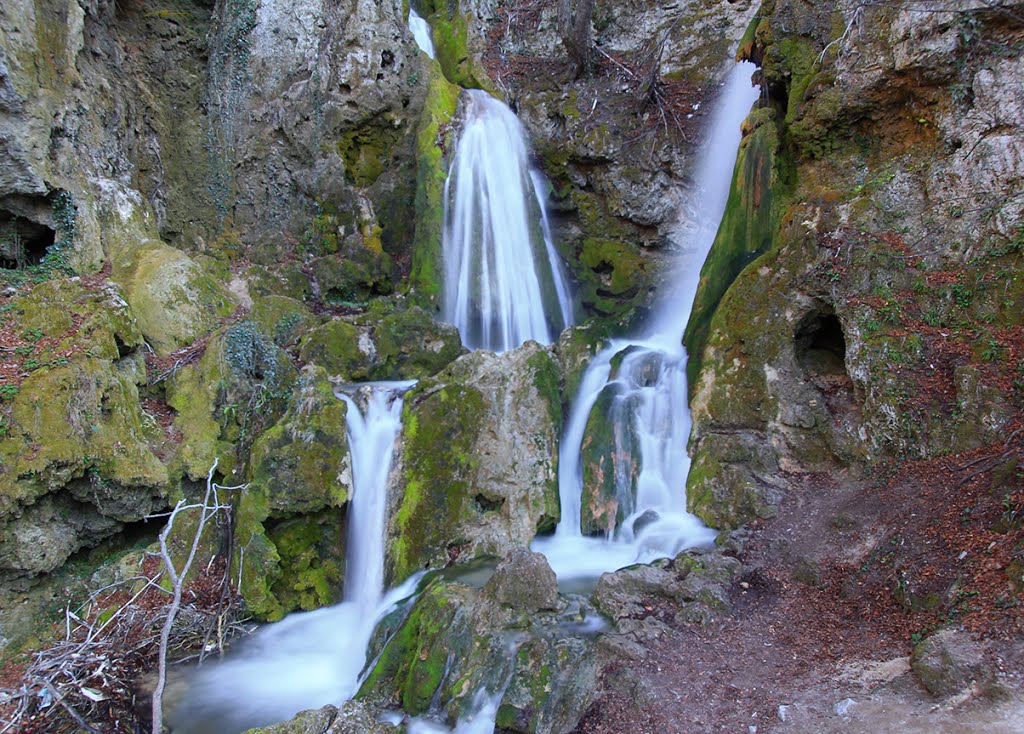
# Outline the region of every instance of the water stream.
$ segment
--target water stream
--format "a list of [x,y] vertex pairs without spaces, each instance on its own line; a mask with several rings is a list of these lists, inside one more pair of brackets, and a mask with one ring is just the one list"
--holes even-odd
[[349,406],[346,418],[354,490],[349,508],[345,587],[342,604],[310,612],[290,614],[283,621],[261,628],[225,661],[202,667],[190,677],[188,698],[169,717],[175,734],[228,734],[289,719],[300,711],[339,703],[355,695],[366,660],[368,643],[377,624],[401,601],[412,595],[421,576],[414,576],[385,595],[383,588],[387,477],[391,466],[394,444],[401,428],[402,396],[414,382],[370,382],[337,394]]
[[[710,130],[710,135],[695,176],[694,196],[689,203],[693,221],[675,238],[679,253],[670,291],[662,293],[649,326],[640,337],[613,340],[591,360],[573,400],[560,444],[559,477],[561,520],[553,536],[535,539],[532,548],[545,554],[561,582],[595,578],[602,573],[636,563],[674,555],[683,549],[711,542],[715,533],[686,511],[685,485],[690,463],[686,450],[691,424],[687,397],[686,358],[682,339],[699,282],[699,273],[715,236],[724,211],[740,138],[740,126],[760,92],[750,84],[755,65],[741,62],[730,73],[724,83]],[[584,434],[595,409],[604,412],[599,418],[611,425],[611,443],[606,454],[614,473],[617,523],[598,538],[583,533]]]
[[432,41],[431,29],[427,21],[423,18],[410,6],[408,18],[408,26],[419,48],[431,59],[435,58],[435,50]]
[[549,345],[573,319],[573,304],[565,270],[553,244],[545,206],[546,184],[539,173],[531,169],[525,131],[515,114],[503,103],[480,90],[468,90],[464,93],[464,113],[461,131],[446,183],[443,246],[445,282],[443,319],[457,326],[467,347],[503,352],[532,340]]

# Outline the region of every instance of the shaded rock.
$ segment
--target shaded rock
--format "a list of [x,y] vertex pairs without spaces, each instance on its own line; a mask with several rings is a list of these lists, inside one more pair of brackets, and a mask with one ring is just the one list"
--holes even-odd
[[394,479],[403,483],[388,490],[395,504],[389,523],[387,560],[389,578],[398,581],[417,569],[441,567],[454,560],[467,561],[483,555],[503,557],[510,549],[527,545],[539,529],[553,528],[559,513],[556,480],[556,450],[561,403],[556,366],[548,351],[532,342],[502,355],[480,352],[463,355],[435,377],[421,381],[406,397],[402,448]]
[[519,610],[527,611],[550,610],[557,608],[558,598],[558,588],[556,575],[542,554],[529,551],[525,548],[516,548],[497,567],[492,576],[483,589],[484,594],[501,604]]
[[135,313],[140,328],[147,340],[160,355],[165,355],[193,342],[214,328],[218,317],[224,317],[234,313],[235,307],[226,290],[194,260],[179,250],[160,244],[150,244],[140,248],[132,253],[132,265],[119,278],[125,285],[126,298]]
[[932,695],[941,698],[946,698],[962,692],[993,677],[985,662],[983,647],[972,639],[966,631],[946,628],[930,636],[915,646],[911,658],[911,667],[915,676]]

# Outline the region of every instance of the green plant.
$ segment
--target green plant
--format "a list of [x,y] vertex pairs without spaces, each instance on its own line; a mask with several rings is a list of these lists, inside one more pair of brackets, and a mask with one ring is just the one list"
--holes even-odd
[[34,343],[37,342],[43,338],[44,334],[41,328],[35,327],[36,328],[27,329],[22,332],[21,337],[26,340]]
[[13,399],[19,392],[19,387],[10,383],[5,382],[0,384],[0,401]]
[[981,356],[984,361],[989,362],[999,361],[1003,355],[1004,349],[996,339],[991,338],[987,340],[985,345],[981,352]]

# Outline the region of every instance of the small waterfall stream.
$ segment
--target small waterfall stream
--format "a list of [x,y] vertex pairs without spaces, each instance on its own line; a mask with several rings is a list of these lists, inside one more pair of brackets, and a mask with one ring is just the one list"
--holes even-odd
[[407,22],[410,30],[419,48],[431,59],[435,59],[435,51],[432,40],[431,29],[427,21],[418,14],[415,9],[410,6]]
[[503,352],[532,340],[549,345],[573,320],[573,304],[564,268],[553,244],[545,211],[545,183],[541,174],[530,169],[525,130],[513,112],[502,102],[477,89],[463,92],[465,113],[455,153],[446,183],[443,246],[445,282],[443,319],[457,326],[467,347]]
[[[289,719],[300,711],[342,702],[356,694],[366,659],[368,643],[377,624],[398,602],[412,595],[421,575],[415,575],[385,595],[383,588],[387,482],[395,441],[401,429],[402,397],[414,381],[369,383],[350,387],[355,397],[339,391],[337,396],[348,405],[346,420],[354,486],[350,507],[344,596],[340,604],[310,612],[291,614],[280,622],[263,627],[226,660],[199,669],[190,679],[188,699],[170,716],[175,734],[228,734]],[[360,410],[358,402],[365,402],[365,413]]]
[[[695,177],[696,197],[689,208],[695,213],[695,223],[679,239],[680,255],[672,291],[662,295],[648,332],[639,338],[613,340],[591,360],[573,400],[560,445],[559,478],[561,521],[554,536],[536,539],[532,548],[546,555],[560,581],[587,578],[634,563],[651,561],[712,540],[715,533],[686,511],[685,485],[690,463],[686,448],[691,426],[687,392],[686,355],[682,339],[699,282],[699,273],[715,236],[724,210],[740,138],[740,125],[760,93],[751,83],[754,65],[741,62],[730,73],[723,86],[708,142]],[[615,503],[620,522],[602,538],[584,536],[582,528],[584,481],[583,438],[593,411],[603,395],[608,407],[603,419],[613,425],[611,453],[615,475]]]

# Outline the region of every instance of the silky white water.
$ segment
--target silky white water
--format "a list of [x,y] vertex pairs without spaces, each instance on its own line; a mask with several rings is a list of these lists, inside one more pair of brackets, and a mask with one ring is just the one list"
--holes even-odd
[[531,170],[524,128],[506,104],[479,90],[466,90],[464,94],[464,115],[455,153],[446,182],[443,238],[444,280],[443,318],[457,327],[467,347],[503,352],[532,340],[549,345],[573,320],[573,303],[564,267],[553,245],[545,210],[546,185],[539,173]]
[[[687,400],[686,355],[682,339],[699,282],[700,270],[714,239],[725,208],[741,135],[740,126],[760,92],[750,81],[756,66],[746,62],[738,64],[725,79],[708,140],[695,175],[694,197],[688,202],[693,220],[675,237],[679,254],[670,292],[662,293],[646,333],[638,338],[613,340],[591,360],[573,400],[560,444],[558,480],[562,518],[553,536],[534,540],[533,549],[544,553],[561,581],[590,577],[631,564],[674,555],[684,549],[712,542],[715,533],[686,511],[685,485],[690,463],[686,448],[692,423]],[[598,400],[605,391],[610,397],[606,419],[615,424],[613,453],[622,463],[616,466],[616,496],[622,521],[606,538],[584,537],[581,526],[583,481],[582,447],[587,423]],[[640,472],[635,474],[628,460],[638,462]]]
[[304,613],[296,613],[275,624],[265,626],[244,643],[240,650],[224,661],[201,668],[190,679],[188,696],[170,717],[175,734],[227,734],[286,720],[300,711],[340,703],[357,693],[368,645],[376,624],[400,602],[413,594],[421,575],[414,576],[387,594],[383,594],[384,532],[386,516],[386,489],[395,441],[401,428],[402,395],[414,382],[384,382],[353,386],[365,400],[365,414],[360,411],[356,399],[340,392],[338,396],[349,406],[346,417],[353,485],[349,514],[344,601],[338,605]]
[[423,18],[410,6],[408,18],[408,26],[419,48],[431,59],[435,58],[435,50],[432,41],[432,36],[430,27],[426,20]]

